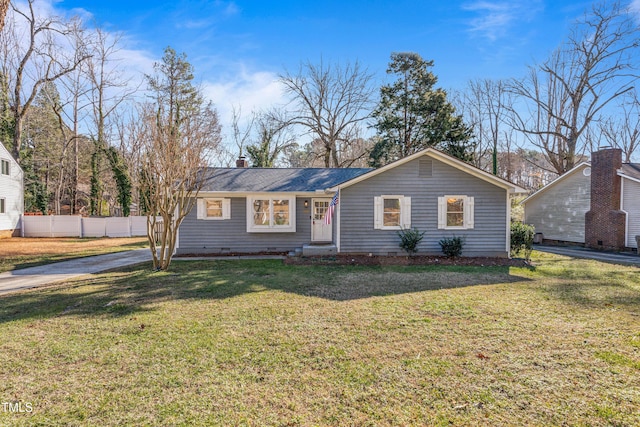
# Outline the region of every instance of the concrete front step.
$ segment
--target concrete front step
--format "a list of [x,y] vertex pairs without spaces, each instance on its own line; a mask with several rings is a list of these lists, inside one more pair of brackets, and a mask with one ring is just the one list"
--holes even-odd
[[303,246],[302,253],[303,256],[318,256],[335,255],[337,252],[337,248],[335,244],[328,244],[320,245],[308,244]]

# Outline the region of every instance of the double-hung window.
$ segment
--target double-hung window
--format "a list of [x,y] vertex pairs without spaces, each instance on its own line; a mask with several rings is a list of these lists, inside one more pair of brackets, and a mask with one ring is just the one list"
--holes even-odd
[[474,198],[464,195],[448,195],[438,198],[438,229],[474,229]]
[[202,199],[198,199],[197,210],[197,218],[207,220],[219,220],[230,219],[231,215],[230,208],[230,199],[226,198],[204,198]]
[[10,164],[8,160],[2,159],[0,161],[0,173],[3,175],[9,175],[10,173]]
[[247,232],[296,232],[295,215],[295,198],[287,196],[254,196],[247,198]]
[[411,227],[411,198],[400,195],[384,195],[374,198],[374,228],[385,230],[399,230]]

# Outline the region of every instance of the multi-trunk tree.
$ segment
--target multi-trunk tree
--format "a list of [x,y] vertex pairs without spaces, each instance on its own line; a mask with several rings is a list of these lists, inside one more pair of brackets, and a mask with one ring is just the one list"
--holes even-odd
[[181,223],[195,205],[197,195],[207,179],[207,163],[209,154],[220,143],[220,127],[216,111],[211,104],[205,102],[200,90],[193,84],[193,69],[184,54],[178,54],[168,46],[161,61],[155,64],[155,74],[147,76],[149,88],[154,97],[152,102],[141,106],[140,115],[142,146],[142,169],[140,183],[142,201],[147,210],[149,240],[154,268],[165,271],[169,268],[177,240],[177,232]]

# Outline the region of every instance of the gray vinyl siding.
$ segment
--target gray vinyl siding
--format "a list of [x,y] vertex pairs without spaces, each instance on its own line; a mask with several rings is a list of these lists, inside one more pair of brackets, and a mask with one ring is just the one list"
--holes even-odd
[[584,176],[581,169],[560,181],[536,197],[525,203],[525,223],[534,225],[536,232],[542,232],[545,239],[579,243],[585,243],[585,214],[590,208],[590,177]]
[[5,160],[9,162],[9,175],[0,174],[0,198],[5,199],[5,213],[0,213],[0,231],[12,231],[20,228],[20,221],[23,210],[23,173],[16,161],[12,158],[3,145],[0,149],[0,159]]
[[[503,189],[460,170],[434,159],[432,165],[432,177],[419,177],[419,158],[343,189],[341,193],[340,206],[341,235],[340,251],[344,253],[368,253],[384,255],[392,254],[403,255],[402,249],[398,246],[400,240],[395,230],[382,230],[374,229],[374,197],[384,195],[401,195],[411,197],[411,225],[426,233],[418,248],[418,254],[442,255],[439,242],[443,237],[462,236],[467,240],[463,250],[463,256],[507,256],[507,191]],[[474,216],[475,224],[473,229],[461,230],[448,230],[438,229],[438,197],[446,195],[464,195],[474,197],[475,205]]]
[[627,179],[623,179],[623,202],[622,209],[627,212],[627,238],[626,247],[637,248],[635,236],[640,234],[640,183]]
[[304,245],[310,243],[311,235],[310,208],[304,208],[304,198],[296,198],[296,233],[246,233],[246,197],[241,197],[231,198],[231,218],[227,220],[207,220],[197,219],[197,210],[195,206],[181,224],[179,232],[179,243],[178,254],[248,253],[273,252],[287,252]]

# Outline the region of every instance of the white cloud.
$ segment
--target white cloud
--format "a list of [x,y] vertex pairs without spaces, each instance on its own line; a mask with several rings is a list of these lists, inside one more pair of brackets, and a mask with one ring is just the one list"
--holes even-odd
[[227,16],[232,16],[238,14],[240,11],[239,7],[234,3],[236,2],[229,2],[224,9],[224,14]]
[[218,111],[223,127],[228,128],[231,124],[233,108],[241,110],[244,120],[248,120],[252,112],[267,109],[273,105],[286,103],[286,99],[276,74],[265,71],[249,71],[243,66],[239,66],[238,72],[234,77],[216,81],[205,81],[202,86],[205,97],[214,103]]
[[493,41],[506,36],[508,32],[517,21],[531,19],[532,15],[535,14],[538,8],[538,1],[489,1],[482,0],[463,4],[462,9],[476,14],[476,17],[470,20],[469,24],[471,32],[487,39]]
[[[276,72],[253,69],[245,64],[230,62],[217,57],[211,64],[204,57],[204,63],[193,62],[195,68],[207,72],[210,66],[216,73],[209,74],[222,76],[203,81],[201,85],[205,98],[212,101],[218,111],[223,129],[227,134],[231,124],[233,108],[241,110],[243,123],[249,120],[252,113],[267,109],[275,105],[287,103]],[[144,74],[154,74],[153,64],[161,60],[155,54],[138,48],[139,43],[127,34],[113,32],[111,36],[119,39],[120,48],[113,58],[113,72],[117,74],[122,81],[127,81],[130,88],[138,87],[142,90],[134,96],[142,101],[146,87]],[[68,16],[78,15],[83,19],[91,18],[91,14],[82,8],[68,11],[57,8],[62,5],[55,0],[36,0],[37,14],[41,16]],[[233,2],[220,1],[213,4],[226,16],[240,13],[238,6]],[[204,24],[205,20],[188,22],[184,26],[197,27]],[[27,7],[26,3],[19,0],[15,3],[23,7]]]
[[636,20],[640,22],[640,0],[632,0],[630,4],[629,5],[629,9],[633,15],[635,15]]

